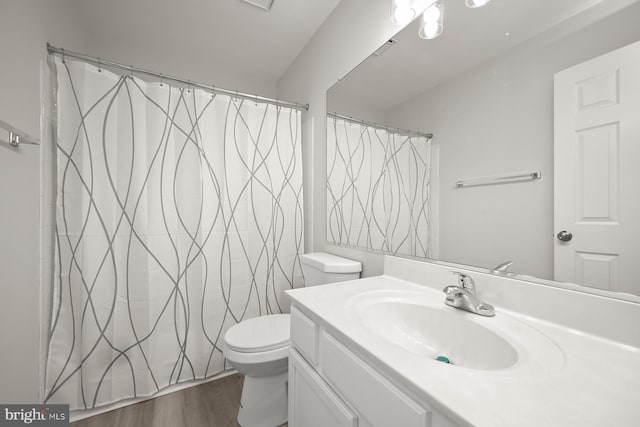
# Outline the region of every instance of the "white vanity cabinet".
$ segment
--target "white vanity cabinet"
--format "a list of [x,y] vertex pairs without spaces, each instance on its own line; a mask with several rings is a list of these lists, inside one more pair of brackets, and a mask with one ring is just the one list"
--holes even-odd
[[311,317],[294,305],[291,311],[291,347],[289,361],[289,427],[330,427],[334,426],[383,427],[455,427],[455,424],[443,415],[433,411],[424,403],[418,403],[404,393],[395,385],[379,373]]

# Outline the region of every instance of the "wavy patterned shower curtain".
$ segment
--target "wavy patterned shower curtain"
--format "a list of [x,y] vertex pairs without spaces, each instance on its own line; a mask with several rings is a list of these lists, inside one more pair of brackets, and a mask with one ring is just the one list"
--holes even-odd
[[195,89],[172,87],[106,71],[83,62],[57,60],[57,199],[52,313],[45,383],[46,402],[70,403],[71,409],[93,408],[127,398],[148,396],[172,384],[210,377],[227,369],[220,346],[225,331],[239,320],[283,310],[283,291],[301,282],[299,255],[303,249],[302,189],[300,115],[296,110],[243,100]]
[[431,185],[432,181],[432,142],[423,136],[409,136],[335,117],[329,115],[327,122],[327,240],[337,245],[353,246],[386,253],[407,255],[424,258],[432,257],[433,235],[433,224],[431,212],[433,201]]

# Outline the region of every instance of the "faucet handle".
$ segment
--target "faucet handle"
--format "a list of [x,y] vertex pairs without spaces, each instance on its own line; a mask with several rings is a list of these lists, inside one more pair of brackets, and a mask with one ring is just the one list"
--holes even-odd
[[458,282],[458,287],[464,289],[473,294],[475,294],[475,283],[472,277],[471,277],[465,273],[460,272],[456,271],[452,271],[451,273],[458,276],[457,278]]
[[452,294],[460,290],[461,289],[459,286],[455,285],[449,285],[444,288],[443,287],[443,292],[448,295],[451,294]]
[[509,270],[508,269],[513,263],[513,261],[506,261],[496,266],[492,271],[493,273],[504,274],[510,274]]

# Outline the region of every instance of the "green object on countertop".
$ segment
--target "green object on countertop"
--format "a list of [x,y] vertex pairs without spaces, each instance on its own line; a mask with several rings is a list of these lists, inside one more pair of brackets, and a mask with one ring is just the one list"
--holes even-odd
[[438,361],[445,363],[451,363],[449,359],[447,357],[443,356],[439,356],[435,359]]

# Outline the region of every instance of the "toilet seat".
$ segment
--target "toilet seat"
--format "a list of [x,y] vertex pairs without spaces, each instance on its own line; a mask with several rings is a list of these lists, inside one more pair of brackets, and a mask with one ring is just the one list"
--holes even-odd
[[257,317],[245,320],[231,327],[226,333],[224,339],[225,345],[227,349],[235,353],[252,353],[271,352],[274,350],[284,349],[289,346],[290,334],[290,314],[276,314]]
[[225,357],[234,367],[240,371],[244,369],[249,369],[245,366],[244,368],[240,366],[246,365],[255,365],[276,362],[276,361],[287,360],[289,352],[289,346],[287,345],[277,349],[260,352],[241,352],[232,350],[225,346],[223,353]]

